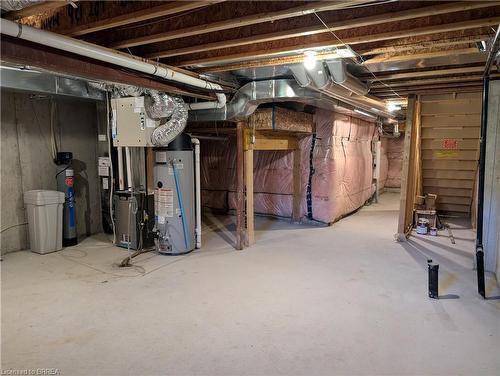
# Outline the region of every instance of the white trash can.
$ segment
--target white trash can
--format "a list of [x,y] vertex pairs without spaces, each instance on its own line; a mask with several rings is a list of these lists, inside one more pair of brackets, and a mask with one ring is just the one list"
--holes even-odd
[[24,201],[27,212],[29,232],[30,246],[31,251],[36,253],[43,254],[57,251],[62,249],[62,235],[63,209],[65,198],[64,192],[45,190],[33,190],[24,193]]

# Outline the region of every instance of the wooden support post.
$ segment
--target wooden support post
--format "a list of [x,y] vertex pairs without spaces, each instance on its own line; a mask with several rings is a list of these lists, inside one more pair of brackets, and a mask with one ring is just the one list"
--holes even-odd
[[293,150],[293,193],[292,216],[292,222],[300,222],[301,217],[300,213],[301,205],[301,157],[300,150],[298,147]]
[[253,172],[254,171],[253,164],[253,148],[250,144],[250,146],[245,152],[245,174],[246,196],[246,235],[247,233],[246,241],[246,245],[249,246],[253,245],[255,243],[254,226],[254,195]]
[[235,247],[238,251],[243,249],[244,230],[244,172],[243,149],[243,134],[245,123],[240,121],[236,126],[236,139],[237,143],[236,148],[236,152],[237,156],[236,161],[236,191],[237,195],[236,200],[236,212],[237,216],[236,221],[236,243]]
[[[413,209],[414,196],[413,198],[414,190],[412,186],[414,183],[413,170],[414,172],[414,153],[416,145],[414,122],[416,102],[415,94],[408,97],[408,103],[405,128],[405,134],[403,156],[403,163],[401,177],[401,184],[400,203],[398,225],[396,236],[396,241],[406,241],[406,237],[408,222],[408,210]],[[412,203],[412,208],[408,207],[410,203]]]

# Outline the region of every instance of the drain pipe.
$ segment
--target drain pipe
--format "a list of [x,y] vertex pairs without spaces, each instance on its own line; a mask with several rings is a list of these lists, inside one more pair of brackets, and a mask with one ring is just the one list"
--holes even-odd
[[194,147],[195,159],[194,157],[195,165],[195,200],[196,222],[195,226],[196,246],[195,244],[196,249],[201,249],[201,229],[202,225],[201,220],[201,196],[200,163],[200,142],[198,138],[191,138],[192,145],[194,143]]
[[117,149],[118,169],[118,180],[119,190],[124,190],[124,179],[123,160],[123,156],[122,147],[118,145]]
[[[16,23],[5,19],[1,19],[1,33],[7,35],[64,51],[87,57],[104,62],[109,63],[158,77],[181,84],[214,91],[221,91],[224,89],[219,85],[161,66],[157,63],[137,57],[132,57],[108,48],[103,47],[76,39],[64,36],[51,32]],[[217,102],[203,102],[191,104],[188,109],[195,110],[204,109],[223,108],[227,102],[224,93],[216,92]]]
[[485,170],[486,152],[486,143],[488,120],[488,101],[490,74],[491,66],[500,46],[500,26],[499,24],[494,38],[492,42],[486,63],[483,78],[482,107],[481,118],[480,145],[479,171],[478,182],[478,196],[477,219],[476,244],[476,265],[478,285],[478,293],[484,298],[486,298],[485,286],[484,263],[483,234],[484,189]]

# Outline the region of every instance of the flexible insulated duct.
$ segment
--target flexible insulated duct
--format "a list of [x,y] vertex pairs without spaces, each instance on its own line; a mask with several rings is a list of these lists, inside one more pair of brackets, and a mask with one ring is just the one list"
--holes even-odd
[[[182,99],[174,97],[175,98],[171,98],[175,104],[170,120],[154,129],[151,135],[151,141],[154,146],[166,146],[183,131],[187,124],[188,112],[188,108]],[[165,110],[168,106],[165,101],[164,106]],[[147,107],[145,111],[148,111]]]
[[[155,76],[181,84],[214,91],[223,91],[221,86],[171,69],[153,62],[136,57],[131,57],[108,48],[103,47],[93,44],[47,31],[16,23],[5,19],[1,19],[1,33],[7,35],[43,45],[119,66]],[[201,102],[188,105],[190,110],[224,108],[226,101],[225,93],[216,93],[217,101],[211,102]]]

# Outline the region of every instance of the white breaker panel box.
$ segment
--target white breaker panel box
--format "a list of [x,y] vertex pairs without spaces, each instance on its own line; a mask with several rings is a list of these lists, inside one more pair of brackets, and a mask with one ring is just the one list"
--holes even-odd
[[151,132],[159,125],[160,121],[153,120],[148,117],[144,107],[144,96],[138,97],[130,97],[111,99],[112,113],[112,126],[113,146],[120,146],[141,147],[154,146],[151,142]]

